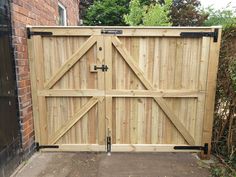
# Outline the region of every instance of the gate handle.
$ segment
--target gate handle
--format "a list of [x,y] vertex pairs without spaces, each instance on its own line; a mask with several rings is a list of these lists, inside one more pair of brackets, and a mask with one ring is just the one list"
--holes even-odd
[[108,66],[103,64],[101,67],[96,66],[95,64],[94,69],[95,70],[101,69],[103,72],[108,70]]

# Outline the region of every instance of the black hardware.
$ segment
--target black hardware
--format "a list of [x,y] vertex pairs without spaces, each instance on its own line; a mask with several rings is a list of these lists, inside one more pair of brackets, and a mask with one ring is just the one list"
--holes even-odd
[[107,138],[107,153],[111,153],[111,137],[109,135]]
[[37,143],[36,141],[36,148],[35,146],[36,151],[39,151],[40,149],[51,148],[59,148],[59,146],[57,145],[39,145],[38,141]]
[[123,31],[122,30],[108,29],[103,29],[102,31],[101,29],[101,34],[123,34]]
[[214,32],[181,32],[180,35],[182,37],[192,37],[199,38],[204,36],[205,37],[213,37],[213,41],[216,42],[218,41],[218,35],[219,29],[215,29]]
[[177,150],[202,150],[204,153],[205,154],[209,153],[208,152],[208,143],[205,143],[204,146],[174,146],[174,149]]
[[30,28],[27,28],[27,35],[28,39],[30,39],[32,35],[36,35],[47,36],[51,36],[54,34],[51,32],[42,32],[30,31]]
[[99,67],[95,65],[94,67],[94,71],[95,70],[101,69],[103,72],[108,70],[108,66],[107,65],[103,65],[100,67]]

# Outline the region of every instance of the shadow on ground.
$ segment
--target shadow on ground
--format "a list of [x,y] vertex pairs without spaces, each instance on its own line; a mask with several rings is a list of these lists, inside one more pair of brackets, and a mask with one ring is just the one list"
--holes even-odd
[[207,168],[202,166],[200,162],[193,154],[187,153],[114,153],[110,156],[104,153],[37,153],[12,177],[206,177],[210,176],[210,170]]

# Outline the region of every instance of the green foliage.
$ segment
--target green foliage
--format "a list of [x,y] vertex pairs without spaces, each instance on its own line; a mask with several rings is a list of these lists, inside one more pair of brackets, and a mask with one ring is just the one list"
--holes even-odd
[[210,7],[206,8],[204,11],[204,13],[209,14],[208,18],[204,23],[205,26],[221,25],[225,28],[236,24],[236,9],[230,9],[229,6],[228,7],[224,9],[216,10]]
[[204,13],[200,10],[201,4],[199,0],[173,0],[173,4],[172,5],[170,14],[171,18],[171,22],[173,23],[173,26],[199,26],[203,25],[203,23],[207,18],[207,14]]
[[235,92],[236,92],[236,58],[234,59],[233,60],[230,66],[230,76],[232,81],[232,85]]
[[161,5],[158,3],[154,5],[150,5],[150,6],[147,10],[145,14],[144,12],[143,19],[143,25],[148,26],[169,26],[173,24],[170,21],[169,12],[170,14],[170,9],[172,2],[172,0],[165,0],[165,4]]
[[131,0],[129,8],[130,9],[129,14],[125,15],[124,18],[126,23],[133,26],[136,25],[155,26],[166,26],[171,25],[169,16],[171,4],[172,4],[172,0],[165,0],[165,4],[164,2],[162,5],[159,3],[151,3],[149,4],[151,5],[142,7],[140,1],[141,0]]
[[165,0],[140,0],[141,5],[147,5],[148,6],[152,4],[160,3],[161,5],[165,3]]
[[215,163],[217,164],[213,164],[215,165],[211,167],[211,177],[235,177],[235,175],[236,175],[234,171],[231,171],[231,170],[227,168],[228,167],[220,163]]
[[[235,119],[236,111],[236,50],[235,46],[236,38],[235,39],[236,33],[236,28],[232,23],[229,27],[228,25],[223,28],[220,54],[219,63],[216,94],[215,105],[214,120],[212,142],[212,152],[222,159],[227,166],[234,175],[232,176],[235,177],[236,161],[236,150],[234,142],[235,131],[236,125]],[[217,169],[213,171],[215,172],[214,176],[220,176],[223,170]]]
[[[220,167],[216,167],[211,169],[211,173],[213,177],[226,177],[227,172],[225,168]],[[227,177],[229,177],[228,175]]]
[[84,23],[86,25],[94,26],[95,25],[104,25],[111,26],[116,25],[118,26],[125,25],[123,15],[128,13],[129,9],[128,10],[129,1],[131,0],[96,0],[93,5],[92,5],[89,7],[85,16]]
[[126,23],[132,26],[140,25],[142,23],[143,9],[141,6],[141,4],[139,0],[131,0],[129,8],[130,10],[129,14],[125,15],[124,14],[124,19]]

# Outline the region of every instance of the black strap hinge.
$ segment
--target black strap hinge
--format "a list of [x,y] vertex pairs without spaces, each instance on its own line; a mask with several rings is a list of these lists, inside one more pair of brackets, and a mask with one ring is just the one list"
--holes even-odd
[[52,36],[54,34],[51,32],[44,32],[30,31],[30,28],[27,28],[27,38],[30,39],[31,39],[31,36],[34,35],[48,36]]
[[203,154],[208,154],[208,143],[205,143],[204,146],[174,146],[174,149],[177,150],[201,150],[205,153]]
[[39,151],[40,149],[51,148],[59,148],[59,146],[57,145],[39,145],[38,141],[37,143],[36,141],[35,146],[36,151]]
[[180,35],[182,37],[194,37],[192,38],[196,37],[194,38],[207,37],[213,37],[213,41],[216,42],[218,42],[218,35],[219,29],[215,29],[214,32],[181,32]]

